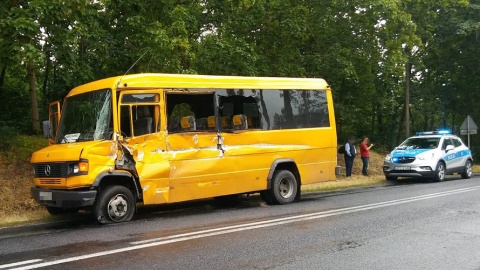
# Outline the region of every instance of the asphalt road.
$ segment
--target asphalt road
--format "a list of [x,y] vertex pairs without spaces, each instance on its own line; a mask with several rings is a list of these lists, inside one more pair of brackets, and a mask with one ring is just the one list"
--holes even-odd
[[210,200],[166,206],[142,208],[139,215],[130,223],[101,226],[86,216],[60,223],[4,229],[0,229],[0,269],[241,269],[460,269],[480,269],[480,177],[465,180],[454,177],[442,183],[432,183],[424,181],[408,181],[397,185],[350,189],[341,191],[304,194],[300,202],[282,206],[265,205],[258,196],[253,196],[234,206],[221,206]]

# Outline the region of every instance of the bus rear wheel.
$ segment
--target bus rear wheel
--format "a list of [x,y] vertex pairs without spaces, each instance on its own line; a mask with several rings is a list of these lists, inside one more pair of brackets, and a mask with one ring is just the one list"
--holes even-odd
[[293,173],[287,170],[279,170],[274,173],[271,184],[271,188],[265,191],[261,194],[265,201],[270,204],[286,204],[290,203],[294,201],[297,195],[298,191],[298,183],[296,178]]
[[94,215],[98,222],[102,224],[111,223],[115,223],[127,221],[130,221],[134,215],[136,202],[133,193],[127,188],[123,186],[107,186],[104,190],[100,192],[95,203],[93,211]]

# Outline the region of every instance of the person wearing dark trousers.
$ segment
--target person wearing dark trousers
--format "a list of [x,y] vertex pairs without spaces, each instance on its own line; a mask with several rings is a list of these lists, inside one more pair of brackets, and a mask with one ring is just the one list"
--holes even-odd
[[360,145],[360,149],[361,157],[363,165],[362,169],[362,173],[364,176],[368,176],[368,166],[370,154],[370,150],[372,146],[373,148],[373,144],[370,144],[368,147],[367,145],[369,141],[368,137],[364,137]]
[[354,160],[354,159],[356,155],[355,141],[355,137],[354,136],[350,136],[348,139],[347,143],[345,145],[345,154],[344,154],[346,170],[346,175],[347,177],[351,177]]

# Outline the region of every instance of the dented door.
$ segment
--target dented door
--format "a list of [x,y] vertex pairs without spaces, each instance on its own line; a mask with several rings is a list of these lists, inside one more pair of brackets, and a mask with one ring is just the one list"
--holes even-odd
[[143,199],[145,204],[153,204],[169,202],[169,174],[170,168],[168,154],[165,141],[166,134],[165,129],[164,97],[161,89],[155,90],[134,90],[124,91],[120,94],[119,101],[118,115],[119,143],[119,154],[117,158],[117,169],[121,169],[129,171],[139,179],[140,185],[143,192]]

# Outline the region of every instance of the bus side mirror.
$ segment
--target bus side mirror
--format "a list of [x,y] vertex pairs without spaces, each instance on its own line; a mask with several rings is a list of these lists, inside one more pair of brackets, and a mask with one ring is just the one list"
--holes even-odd
[[45,139],[49,139],[49,138],[53,137],[52,134],[52,132],[50,128],[50,121],[48,120],[46,120],[42,122],[42,128],[43,134]]

